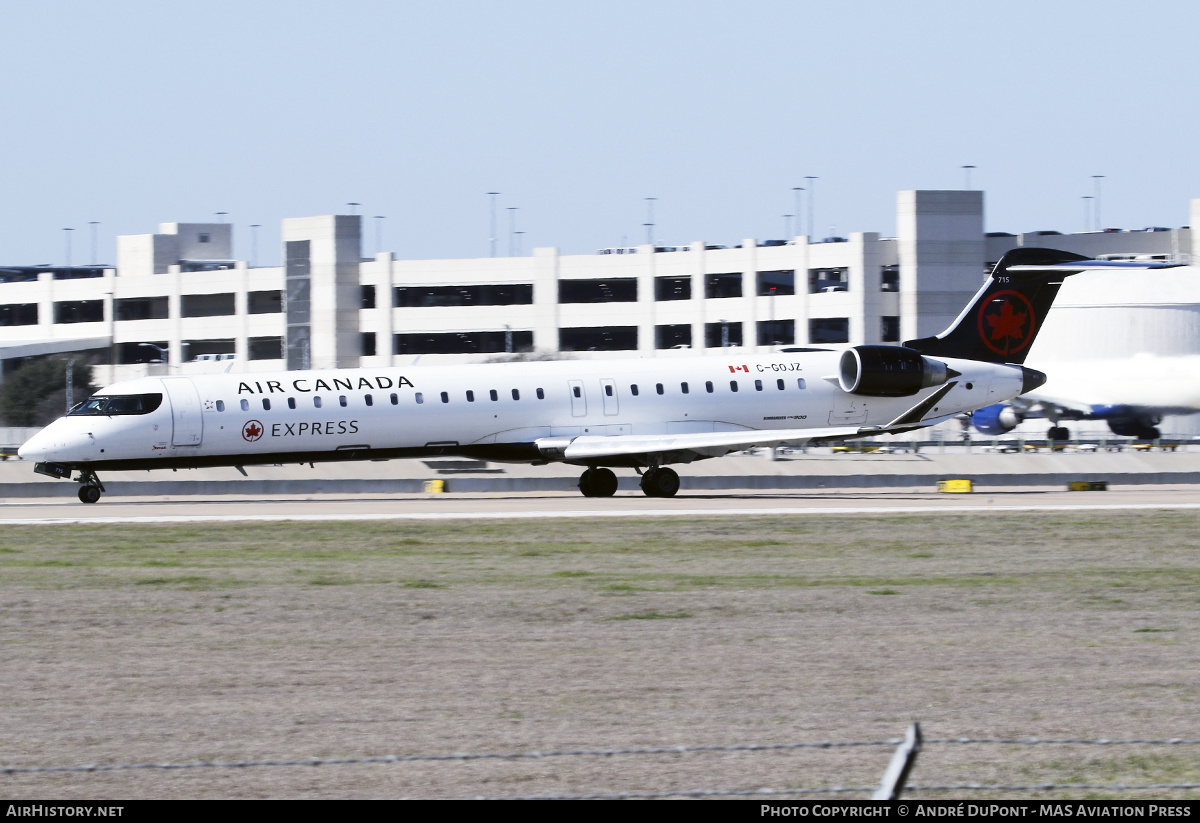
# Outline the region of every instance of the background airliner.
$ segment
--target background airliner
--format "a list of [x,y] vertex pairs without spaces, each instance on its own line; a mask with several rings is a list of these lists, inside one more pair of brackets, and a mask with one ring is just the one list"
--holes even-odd
[[670,497],[679,489],[679,476],[666,465],[719,456],[753,446],[835,440],[909,431],[1026,394],[1046,382],[1043,373],[1020,366],[1065,276],[1087,269],[1097,262],[1067,252],[1024,248],[1008,252],[952,326],[941,334],[895,346],[862,345],[840,350],[793,347],[762,356],[728,352],[689,359],[598,360],[146,378],[122,382],[104,389],[28,441],[18,452],[43,474],[64,479],[79,471],[79,499],[94,504],[104,490],[97,471],[247,465],[454,455],[539,464],[556,460],[585,467],[578,486],[585,496],[611,496],[618,487],[612,467],[632,468],[641,475],[641,488],[647,496]]
[[1007,403],[990,406],[973,413],[972,423],[982,434],[997,435],[1005,434],[1027,419],[1046,418],[1052,423],[1046,435],[1052,440],[1067,440],[1071,432],[1061,421],[1104,420],[1113,434],[1147,440],[1159,439],[1158,425],[1166,415],[1186,415],[1200,412],[1200,356],[1159,356],[1140,354],[1132,357],[1112,360],[1052,362],[1039,360],[1037,365],[1053,377],[1053,383]]

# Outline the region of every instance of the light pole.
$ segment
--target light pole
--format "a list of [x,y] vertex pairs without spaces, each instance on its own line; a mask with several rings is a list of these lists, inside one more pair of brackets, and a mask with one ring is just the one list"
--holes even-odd
[[92,261],[91,265],[95,266],[98,265],[97,225],[99,225],[99,221],[89,221],[89,225],[91,228],[91,251]]
[[1101,216],[1101,181],[1106,175],[1092,175],[1094,180],[1095,192],[1094,213],[1097,230],[1102,231],[1103,227]]
[[382,252],[382,227],[385,216],[379,215],[375,215],[373,219],[376,221],[376,255]]
[[519,207],[505,207],[509,214],[509,246],[508,257],[515,256],[514,249],[516,226],[516,212]]
[[647,197],[645,200],[647,204],[647,221],[645,225],[647,232],[647,243],[652,246],[656,245],[653,237],[655,224],[654,221],[654,202],[658,199],[655,197]]
[[796,229],[797,235],[801,230],[802,206],[802,193],[806,189],[803,187],[793,187],[792,189],[794,193],[795,201]]
[[257,242],[258,230],[261,226],[261,224],[250,224],[251,234],[251,246],[250,267],[253,268],[257,260]]
[[490,197],[490,257],[497,257],[497,203],[496,198],[501,193],[493,191],[486,194]]
[[345,205],[351,206],[351,215],[357,215],[357,208],[362,204],[357,202],[349,202]]
[[1091,229],[1091,204],[1089,201],[1095,200],[1093,196],[1087,195],[1089,196],[1082,196],[1084,211],[1083,210],[1084,217],[1083,224],[1085,233]]
[[139,347],[148,347],[156,350],[159,355],[159,362],[162,362],[166,367],[168,375],[170,371],[169,348],[161,347],[155,344],[144,342],[138,344]]
[[71,256],[71,233],[75,230],[72,228],[63,228],[65,243],[66,268],[69,269],[72,267]]
[[77,356],[73,356],[68,359],[66,367],[65,383],[66,397],[66,411],[69,412],[73,406],[74,390],[73,369],[74,365],[78,358]]
[[815,187],[815,181],[820,178],[815,176],[806,176],[805,179],[810,181],[807,188],[808,194],[808,234],[811,242],[814,236],[814,217],[815,207],[814,203]]
[[219,218],[219,222],[223,224],[227,221],[224,220],[228,213],[223,211],[214,213]]
[[791,220],[793,216],[792,214],[783,214],[784,222],[784,237],[786,242],[791,242]]
[[515,232],[516,244],[516,256],[522,256],[523,254],[522,236],[527,232],[521,231]]
[[971,171],[977,167],[973,165],[964,165],[960,167],[964,170],[965,176],[965,190],[972,190],[971,183]]

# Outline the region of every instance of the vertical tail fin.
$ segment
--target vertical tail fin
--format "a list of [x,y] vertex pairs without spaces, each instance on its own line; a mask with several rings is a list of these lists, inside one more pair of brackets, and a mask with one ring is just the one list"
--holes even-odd
[[903,345],[927,355],[968,359],[987,362],[1022,364],[1065,277],[1091,267],[1085,264],[1074,269],[1072,262],[1096,263],[1087,257],[1064,251],[1039,248],[1017,248],[1006,253],[997,264],[983,287],[950,327],[936,336],[907,341]]

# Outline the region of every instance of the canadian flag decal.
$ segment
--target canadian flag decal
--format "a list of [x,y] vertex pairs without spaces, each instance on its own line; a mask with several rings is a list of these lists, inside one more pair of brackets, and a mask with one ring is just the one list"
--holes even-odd
[[749,372],[748,366],[744,365],[735,366],[730,364],[729,368],[731,373],[734,373],[738,371]]

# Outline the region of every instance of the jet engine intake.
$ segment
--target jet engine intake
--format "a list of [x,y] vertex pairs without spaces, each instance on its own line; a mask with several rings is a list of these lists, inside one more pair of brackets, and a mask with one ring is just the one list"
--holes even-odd
[[865,345],[849,348],[840,356],[839,383],[844,392],[879,397],[896,397],[914,395],[922,389],[944,384],[948,378],[957,374],[944,363],[924,356],[915,350],[898,346]]
[[1010,404],[994,404],[973,412],[972,421],[975,428],[981,433],[994,436],[1004,434],[1010,431],[1022,422],[1022,417]]

